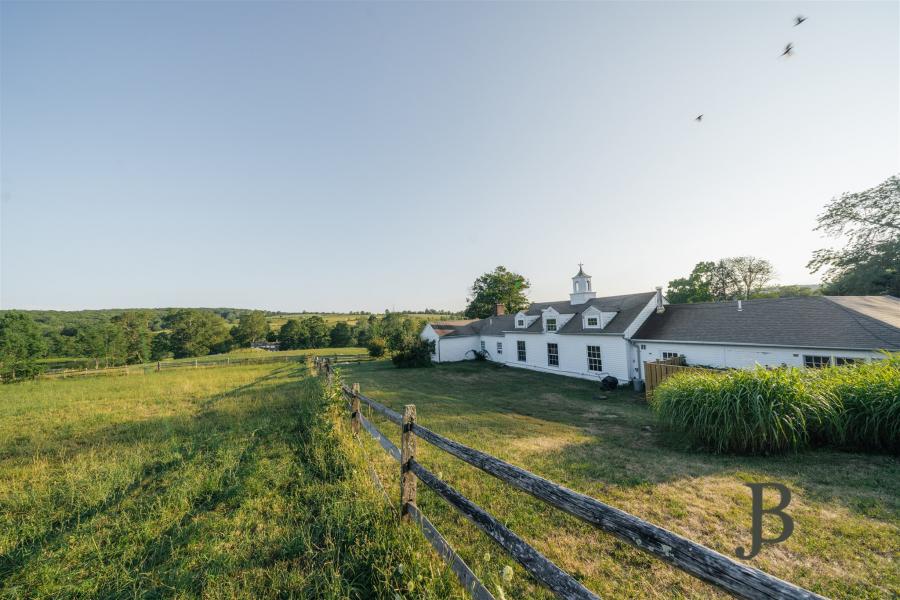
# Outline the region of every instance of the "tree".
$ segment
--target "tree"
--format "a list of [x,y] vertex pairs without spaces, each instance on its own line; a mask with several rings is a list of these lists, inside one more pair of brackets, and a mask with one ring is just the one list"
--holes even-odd
[[711,274],[715,264],[708,261],[697,263],[688,277],[673,280],[668,283],[666,296],[669,302],[676,304],[687,303],[705,302],[714,300],[711,290]]
[[278,338],[281,350],[300,349],[304,347],[305,337],[305,331],[299,320],[295,319],[290,319],[282,325],[279,331]]
[[894,175],[876,187],[857,193],[846,193],[838,198],[833,198],[817,218],[818,226],[814,229],[834,238],[843,237],[846,241],[843,247],[816,250],[807,266],[814,273],[825,268],[825,293],[836,294],[889,294],[900,297],[900,175]]
[[170,346],[170,337],[168,333],[164,332],[158,332],[153,338],[151,342],[151,347],[150,354],[151,360],[158,361],[164,358],[169,358],[173,356]]
[[226,321],[218,315],[207,311],[195,309],[182,309],[175,312],[171,319],[170,348],[176,358],[203,356],[214,351],[221,351],[227,349],[229,334]]
[[33,378],[42,371],[37,359],[45,353],[46,347],[38,327],[32,319],[24,313],[16,311],[11,311],[0,315],[0,377],[6,383],[25,378]]
[[350,326],[345,322],[337,322],[330,332],[330,341],[332,347],[346,347],[350,345],[352,334]]
[[112,319],[113,324],[118,327],[121,333],[123,357],[126,363],[131,364],[145,362],[150,358],[151,350],[150,313],[146,311],[135,310],[126,311]]
[[774,268],[767,260],[750,256],[741,256],[697,263],[688,278],[675,279],[669,282],[667,292],[667,299],[673,303],[687,303],[731,300],[737,298],[747,299],[758,293],[774,277]]
[[394,353],[391,359],[395,366],[402,368],[407,368],[428,367],[432,366],[431,356],[435,351],[435,342],[432,340],[427,340],[416,337],[405,342],[403,346]]
[[98,368],[102,359],[106,368],[124,362],[126,354],[126,344],[121,328],[110,322],[101,322],[84,328],[79,332],[78,341],[82,354],[94,359],[96,368]]
[[305,335],[304,343],[304,347],[309,348],[320,348],[327,347],[330,341],[329,328],[327,322],[321,317],[316,315],[304,319],[303,326]]
[[382,356],[385,354],[386,346],[386,341],[382,338],[375,337],[370,340],[367,346],[368,354],[372,357],[377,358]]
[[264,341],[269,331],[269,325],[264,312],[260,311],[251,311],[240,315],[238,324],[232,331],[232,337],[237,345],[243,347],[249,347],[252,343],[257,342]]
[[498,266],[494,271],[483,274],[475,280],[471,289],[472,298],[467,300],[468,304],[465,310],[465,315],[469,318],[484,318],[493,315],[497,304],[503,304],[507,313],[514,313],[527,307],[529,302],[525,292],[530,286],[529,281],[523,276],[508,270],[502,266]]
[[767,260],[751,256],[741,256],[728,259],[731,268],[740,286],[740,293],[744,299],[749,299],[751,295],[761,290],[775,276],[775,270],[771,263]]

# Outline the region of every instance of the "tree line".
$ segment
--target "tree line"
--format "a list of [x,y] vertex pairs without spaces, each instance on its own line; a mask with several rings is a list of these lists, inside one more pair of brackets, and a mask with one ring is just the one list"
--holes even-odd
[[63,325],[49,336],[26,311],[6,311],[0,314],[0,379],[11,381],[33,377],[41,371],[40,359],[47,357],[78,357],[92,360],[94,368],[143,363],[171,358],[187,358],[228,352],[236,348],[250,347],[254,342],[277,341],[284,350],[352,346],[367,347],[375,357],[388,351],[395,352],[409,345],[424,325],[425,320],[387,311],[381,316],[370,314],[358,317],[355,323],[344,321],[330,323],[318,315],[289,319],[277,330],[272,329],[264,311],[241,311],[235,323],[230,323],[218,313],[208,309],[172,309],[160,315],[157,310],[119,310],[106,320],[91,319],[86,323]]

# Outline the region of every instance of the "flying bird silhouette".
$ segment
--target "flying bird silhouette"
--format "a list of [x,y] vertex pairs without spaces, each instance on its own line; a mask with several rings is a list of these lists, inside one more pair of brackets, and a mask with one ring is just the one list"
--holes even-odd
[[788,56],[792,55],[793,51],[793,47],[792,43],[788,43],[785,48],[781,56]]
[[695,121],[700,122],[701,122],[703,118],[703,114],[699,114],[695,119]]
[[799,16],[795,17],[795,22],[794,27],[795,27],[803,23],[806,19],[807,18],[801,15],[797,15]]

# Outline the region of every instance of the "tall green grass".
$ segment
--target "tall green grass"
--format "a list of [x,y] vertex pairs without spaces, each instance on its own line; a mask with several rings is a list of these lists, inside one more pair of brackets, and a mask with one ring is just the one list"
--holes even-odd
[[688,372],[669,377],[654,392],[651,405],[661,418],[673,428],[688,435],[701,445],[717,453],[761,454],[800,450],[813,445],[828,444],[859,449],[897,451],[900,434],[900,358],[895,354],[881,361],[815,370],[789,368],[742,370],[722,372]]

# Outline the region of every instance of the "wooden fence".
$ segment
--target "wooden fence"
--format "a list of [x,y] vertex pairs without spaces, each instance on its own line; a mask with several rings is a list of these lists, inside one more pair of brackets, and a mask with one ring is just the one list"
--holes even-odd
[[684,372],[711,371],[713,370],[701,367],[686,366],[684,357],[679,356],[671,358],[644,362],[645,397],[650,398],[653,392],[660,383],[668,377],[677,373]]
[[[447,484],[416,460],[417,442],[422,440],[451,455],[550,505],[601,529],[629,544],[737,598],[752,599],[822,599],[819,595],[784,581],[764,572],[737,562],[715,551],[590,497],[571,490],[506,462],[442,436],[418,424],[415,405],[407,405],[401,414],[360,393],[358,384],[349,387],[341,383],[331,361],[317,357],[314,362],[318,374],[326,377],[329,385],[339,384],[341,392],[349,401],[351,428],[355,435],[363,427],[400,466],[399,512],[401,521],[416,521],[437,551],[448,563],[472,598],[490,600],[494,597],[416,506],[416,487],[419,480],[462,514],[525,568],[530,575],[561,598],[594,599],[598,597],[488,513]],[[401,447],[397,448],[360,412],[362,402],[400,428]],[[371,466],[369,471],[379,486],[384,489]]]
[[[91,369],[86,368],[78,369],[55,369],[45,371],[38,376],[42,378],[65,377],[74,377],[94,375],[120,375],[143,374],[165,370],[184,368],[198,368],[260,364],[295,362],[307,363],[313,356],[306,354],[304,355],[289,355],[254,357],[228,357],[212,359],[201,358],[190,360],[164,361]],[[329,355],[336,364],[345,364],[375,360],[366,354]]]

